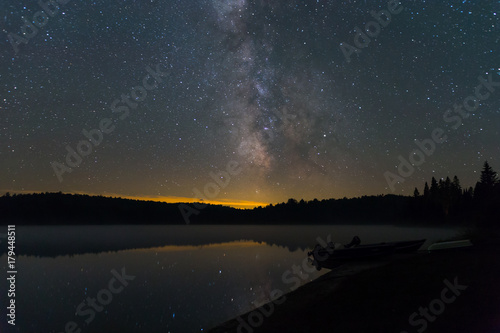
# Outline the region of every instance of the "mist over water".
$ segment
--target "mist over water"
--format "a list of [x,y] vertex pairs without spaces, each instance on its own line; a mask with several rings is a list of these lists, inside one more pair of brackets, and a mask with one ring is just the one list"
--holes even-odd
[[[31,255],[19,255],[17,264],[18,272],[16,297],[18,322],[13,331],[63,332],[67,322],[74,321],[83,332],[101,331],[126,332],[194,332],[204,330],[252,309],[269,299],[270,292],[276,288],[288,293],[293,285],[283,280],[282,275],[294,265],[301,266],[309,249],[316,245],[318,236],[326,241],[330,234],[332,241],[346,243],[357,234],[364,244],[378,242],[427,238],[426,244],[455,235],[458,229],[381,226],[215,226],[128,226],[18,227],[18,249]],[[94,311],[94,317],[87,325],[92,309],[86,302],[87,297],[93,298],[104,297],[101,291],[109,288],[109,282],[114,276],[112,270],[119,272],[123,269],[127,276],[135,277],[100,311]],[[307,278],[299,280],[301,284],[312,281],[329,270],[307,274]],[[77,308],[84,301],[80,311],[86,315],[77,315]],[[7,262],[5,254],[0,257],[3,266]],[[2,283],[0,294],[7,293]]]

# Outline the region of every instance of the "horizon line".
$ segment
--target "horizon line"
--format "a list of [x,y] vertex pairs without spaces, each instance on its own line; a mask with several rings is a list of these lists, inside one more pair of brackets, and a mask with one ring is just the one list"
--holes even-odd
[[[175,203],[182,204],[194,203],[218,205],[239,209],[251,209],[259,207],[265,207],[271,205],[276,205],[281,203],[285,203],[288,201],[278,202],[261,202],[249,200],[228,199],[212,200],[207,200],[178,196],[145,196],[122,195],[115,193],[98,194],[90,192],[80,191],[67,192],[65,191],[34,191],[24,190],[16,191],[0,189],[0,193],[7,194],[5,193],[18,194],[38,194],[51,193],[74,194],[94,196],[101,196],[109,198],[117,198],[142,201],[146,201],[161,202],[175,204]],[[319,201],[332,199],[336,200],[361,198],[365,196],[385,196],[389,195],[406,196],[401,194],[390,194],[365,195],[349,198],[345,197],[339,198],[317,199],[317,198],[309,200],[290,198],[295,200],[298,202],[302,200],[306,202],[317,200]]]
[[260,206],[264,207],[275,203],[246,200],[229,199],[211,200],[207,200],[178,196],[150,196],[142,195],[144,196],[123,195],[115,193],[110,193],[102,194],[80,191],[66,192],[68,191],[31,191],[27,190],[15,191],[2,189],[3,195],[7,193],[14,194],[37,194],[52,193],[75,194],[94,196],[101,196],[111,198],[118,198],[143,201],[147,201],[171,203],[196,203],[227,206],[238,209],[252,209]]

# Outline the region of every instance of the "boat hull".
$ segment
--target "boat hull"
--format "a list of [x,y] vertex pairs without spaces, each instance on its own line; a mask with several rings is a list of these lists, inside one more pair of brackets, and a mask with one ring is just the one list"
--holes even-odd
[[443,242],[435,243],[428,247],[428,251],[430,252],[434,251],[447,250],[459,249],[464,248],[468,248],[472,246],[473,245],[470,240],[458,240],[460,241],[455,241]]
[[316,249],[310,253],[314,258],[312,261],[317,269],[326,268],[332,269],[338,267],[346,262],[364,260],[369,260],[380,257],[387,256],[397,253],[409,253],[417,250],[422,246],[426,239],[421,240],[407,241],[362,245],[351,248],[339,249],[334,250],[325,248]]

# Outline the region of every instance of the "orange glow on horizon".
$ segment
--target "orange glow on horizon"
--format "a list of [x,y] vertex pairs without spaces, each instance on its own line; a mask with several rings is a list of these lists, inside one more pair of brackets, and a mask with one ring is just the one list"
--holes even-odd
[[[243,200],[233,200],[229,199],[215,200],[205,200],[201,201],[198,199],[185,197],[167,196],[159,196],[155,197],[151,196],[136,197],[132,196],[120,196],[123,198],[136,200],[153,201],[157,202],[176,203],[201,203],[227,206],[240,209],[250,209],[261,206],[264,207],[271,203],[265,202],[259,202]],[[108,196],[114,196],[112,195],[105,195]]]
[[[122,195],[114,193],[108,193],[104,194],[96,193],[92,193],[81,191],[76,191],[72,192],[61,192],[65,194],[75,194],[95,196],[101,195],[105,197],[116,198],[120,198],[133,200],[148,201],[171,203],[203,203],[215,205],[221,205],[239,209],[250,209],[261,206],[264,207],[269,205],[269,202],[260,202],[244,200],[228,199],[199,201],[201,200],[194,198],[171,196],[134,196]],[[0,190],[2,192],[13,194],[25,194],[46,193],[43,191],[32,191],[26,190],[16,191]],[[48,192],[52,194],[57,192]]]

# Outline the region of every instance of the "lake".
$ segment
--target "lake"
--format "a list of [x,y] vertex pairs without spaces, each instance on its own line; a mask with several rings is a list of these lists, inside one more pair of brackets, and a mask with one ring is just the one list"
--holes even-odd
[[[458,228],[433,228],[353,225],[289,226],[144,226],[76,226],[16,227],[16,326],[7,326],[11,332],[200,332],[253,309],[269,299],[273,290],[289,292],[294,288],[317,278],[329,270],[316,271],[306,264],[307,253],[320,239],[348,243],[354,235],[360,236],[362,244],[427,238],[426,247],[433,242],[454,236],[458,232]],[[7,272],[6,239],[0,239],[1,252],[0,265],[3,272]],[[6,308],[7,282],[0,283],[1,307]],[[6,322],[3,317],[0,323],[2,333],[6,329]]]

